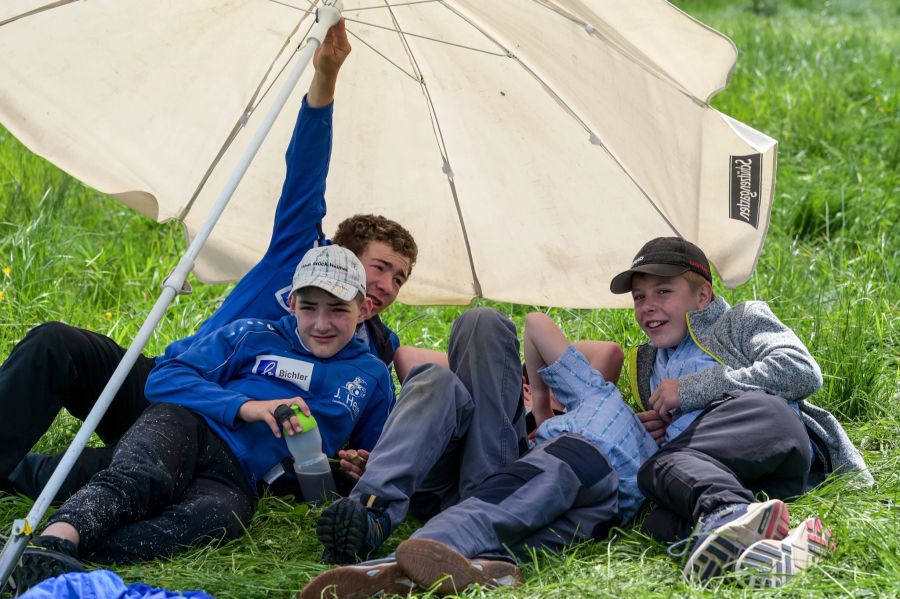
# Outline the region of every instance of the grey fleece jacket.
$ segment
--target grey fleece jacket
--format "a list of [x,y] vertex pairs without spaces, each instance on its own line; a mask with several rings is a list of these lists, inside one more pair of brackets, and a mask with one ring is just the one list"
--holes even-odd
[[[873,480],[861,456],[835,417],[827,411],[803,400],[821,387],[822,379],[820,368],[796,334],[776,317],[765,302],[753,301],[743,303],[731,308],[722,298],[717,298],[704,309],[690,312],[686,316],[689,333],[697,345],[717,361],[717,365],[683,377],[679,379],[680,404],[683,411],[703,408],[722,394],[735,391],[762,390],[787,400],[799,402],[800,415],[810,434],[819,441],[813,447],[825,447],[828,455],[821,455],[828,471],[838,473],[859,472],[865,484],[872,484]],[[650,373],[656,359],[656,348],[646,343],[638,348],[632,370],[635,376],[633,383],[645,409],[649,409]]]

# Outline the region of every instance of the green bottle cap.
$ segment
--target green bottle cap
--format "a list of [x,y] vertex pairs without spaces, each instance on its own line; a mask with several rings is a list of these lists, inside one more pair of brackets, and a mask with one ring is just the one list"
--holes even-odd
[[312,415],[308,416],[305,415],[296,404],[292,404],[291,407],[295,414],[298,420],[300,425],[304,432],[311,430],[317,427],[317,423],[315,419]]

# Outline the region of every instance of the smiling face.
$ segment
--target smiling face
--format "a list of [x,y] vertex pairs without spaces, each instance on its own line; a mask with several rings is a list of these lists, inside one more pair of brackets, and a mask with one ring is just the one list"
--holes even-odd
[[664,277],[636,272],[632,278],[631,289],[636,319],[640,327],[648,336],[652,344],[658,348],[672,348],[678,345],[687,334],[686,314],[691,311],[706,308],[712,299],[711,285],[705,284],[694,290],[684,276]]
[[297,319],[297,329],[302,342],[314,356],[325,359],[332,357],[347,345],[354,335],[358,324],[368,317],[372,303],[367,299],[362,303],[356,300],[344,301],[321,289],[314,287],[304,287],[289,297],[290,306]]
[[386,243],[378,241],[370,241],[359,257],[366,271],[367,291],[367,296],[372,302],[372,310],[368,317],[378,314],[390,305],[396,298],[401,287],[406,283],[411,265],[409,259],[394,250]]

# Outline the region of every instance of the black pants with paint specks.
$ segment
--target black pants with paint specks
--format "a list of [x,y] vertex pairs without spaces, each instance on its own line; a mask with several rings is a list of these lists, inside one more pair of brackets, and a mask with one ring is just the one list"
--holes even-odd
[[256,500],[242,467],[230,449],[199,415],[175,404],[155,404],[148,408],[117,444],[110,466],[96,475],[88,484],[67,500],[48,522],[67,522],[79,532],[79,558],[96,563],[131,563],[170,555],[182,548],[215,540],[235,538],[242,534],[255,510]]
[[[0,369],[0,489],[14,490],[35,498],[60,460],[27,453],[50,426],[59,411],[63,408],[81,421],[87,416],[126,351],[111,339],[103,335],[57,322],[51,322],[33,328],[13,350]],[[87,482],[92,475],[109,464],[114,444],[149,405],[144,395],[145,380],[156,362],[151,358],[140,356],[96,429],[97,434],[110,447],[85,449],[56,498],[64,499]]]

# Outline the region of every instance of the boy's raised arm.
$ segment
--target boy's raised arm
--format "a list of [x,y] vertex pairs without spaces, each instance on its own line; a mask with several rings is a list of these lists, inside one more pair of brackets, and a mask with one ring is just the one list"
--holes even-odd
[[569,347],[570,342],[555,323],[545,313],[535,312],[527,315],[525,319],[524,347],[526,370],[532,393],[532,413],[534,414],[536,426],[540,426],[543,421],[554,416],[550,404],[550,391],[538,373],[539,369],[549,364],[556,362],[562,354]]
[[263,257],[239,282],[215,312],[201,324],[194,336],[173,342],[165,351],[166,359],[182,353],[193,340],[241,318],[254,317],[276,320],[287,313],[286,294],[296,262],[322,237],[321,223],[326,211],[325,188],[332,146],[332,102],[339,70],[350,50],[342,20],[330,30],[315,58],[316,71],[298,117],[286,153],[286,173],[275,214],[271,241]]
[[326,106],[334,100],[337,79],[339,71],[351,50],[345,27],[345,21],[342,17],[338,23],[329,30],[322,44],[317,50],[313,58],[313,63],[315,71],[307,96],[307,103],[314,108]]
[[285,248],[291,248],[294,243],[304,244],[304,252],[317,237],[308,240],[307,230],[320,233],[321,221],[325,214],[325,187],[332,146],[332,133],[331,122],[335,90],[340,69],[351,51],[343,18],[328,33],[313,59],[315,71],[286,153],[286,174],[276,212],[273,233],[267,257],[284,255],[290,252],[289,261],[294,266],[299,258],[295,251],[285,252]]

